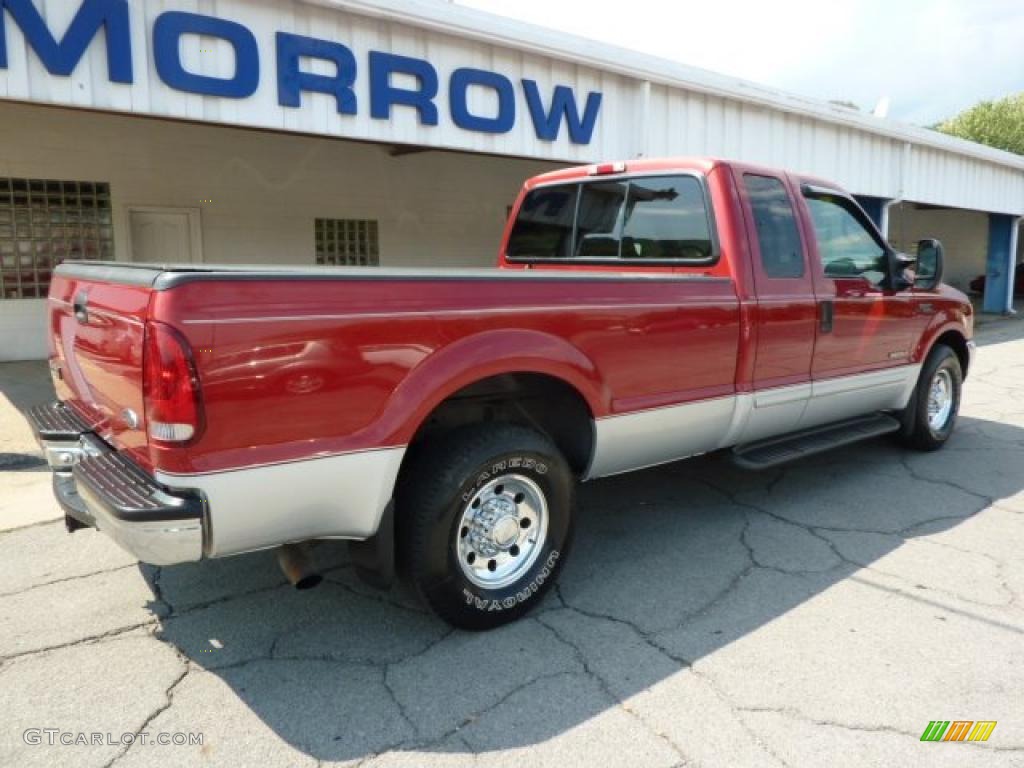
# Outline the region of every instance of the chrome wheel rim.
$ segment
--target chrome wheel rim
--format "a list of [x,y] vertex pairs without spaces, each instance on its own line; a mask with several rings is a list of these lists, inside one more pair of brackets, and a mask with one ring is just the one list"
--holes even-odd
[[953,408],[953,384],[952,377],[947,369],[938,370],[930,383],[927,403],[929,427],[934,431],[940,431],[946,426]]
[[537,561],[546,540],[549,515],[544,493],[536,483],[521,474],[506,474],[493,479],[474,493],[464,507],[455,534],[455,552],[460,568],[467,579],[477,586],[487,589],[499,589],[515,582]]

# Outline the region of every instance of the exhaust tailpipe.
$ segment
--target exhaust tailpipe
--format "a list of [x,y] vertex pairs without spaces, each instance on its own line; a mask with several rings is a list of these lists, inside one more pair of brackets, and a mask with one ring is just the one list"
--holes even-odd
[[314,567],[308,542],[281,545],[277,551],[278,563],[284,575],[290,584],[299,590],[311,589],[322,583],[323,577]]

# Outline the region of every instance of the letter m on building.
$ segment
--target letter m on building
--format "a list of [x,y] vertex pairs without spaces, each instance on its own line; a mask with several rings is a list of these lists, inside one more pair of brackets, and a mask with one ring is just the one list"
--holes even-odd
[[27,45],[33,50],[50,74],[70,76],[102,26],[106,34],[108,77],[112,82],[133,83],[128,0],[83,0],[60,40],[55,37],[32,0],[0,0],[0,69],[8,68],[8,57],[5,18],[8,14],[22,31]]
[[930,721],[919,741],[940,741],[950,724],[950,721]]

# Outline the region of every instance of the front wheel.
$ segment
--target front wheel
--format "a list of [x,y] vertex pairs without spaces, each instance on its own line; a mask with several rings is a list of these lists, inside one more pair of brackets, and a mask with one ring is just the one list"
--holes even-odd
[[914,394],[902,416],[902,429],[900,435],[904,443],[919,450],[932,451],[942,447],[953,432],[959,409],[963,377],[959,359],[953,350],[942,344],[937,344],[931,351],[922,368]]
[[565,559],[571,536],[575,480],[563,456],[545,435],[514,424],[492,423],[462,428],[416,447],[399,488],[397,497],[399,560],[419,595],[437,614],[456,627],[475,630],[491,629],[516,619],[537,603],[552,584]]

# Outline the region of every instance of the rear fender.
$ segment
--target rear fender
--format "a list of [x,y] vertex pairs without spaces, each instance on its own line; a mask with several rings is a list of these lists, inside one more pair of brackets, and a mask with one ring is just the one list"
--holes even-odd
[[379,423],[383,433],[388,435],[386,444],[407,444],[434,409],[449,397],[470,384],[498,375],[512,373],[529,373],[544,374],[564,381],[579,392],[595,417],[607,414],[610,410],[611,395],[593,362],[580,350],[562,338],[538,331],[517,329],[504,329],[484,332],[456,341],[424,359],[402,382],[391,396]]

